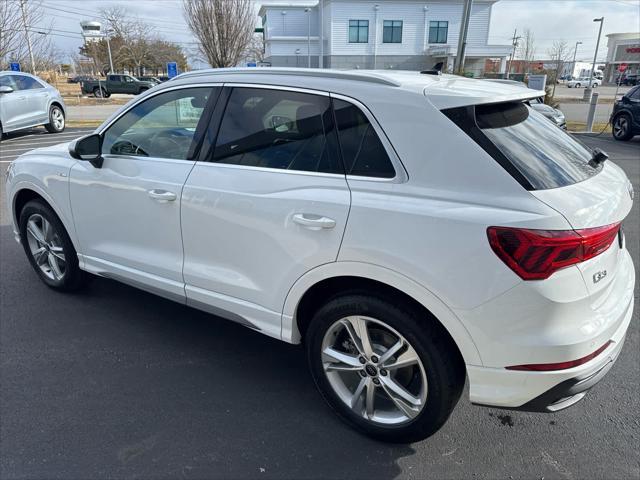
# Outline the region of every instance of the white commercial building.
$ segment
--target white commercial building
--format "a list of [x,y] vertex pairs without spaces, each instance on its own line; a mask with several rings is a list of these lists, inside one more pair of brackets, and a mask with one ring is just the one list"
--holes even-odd
[[608,49],[606,61],[606,67],[604,75],[605,80],[609,82],[615,82],[618,75],[618,70],[621,64],[625,64],[626,68],[625,72],[628,74],[636,74],[640,73],[640,32],[635,32],[631,33],[616,33],[607,35],[608,41],[607,45]]
[[[416,0],[320,0],[307,3],[263,5],[259,11],[265,34],[265,61],[274,66],[285,66],[339,68],[366,68],[415,70],[429,69],[441,63],[443,71],[452,71],[456,55],[463,10],[463,0],[420,1]],[[483,72],[486,59],[499,59],[502,73],[506,68],[506,61],[512,50],[511,45],[489,45],[488,38],[492,6],[498,0],[475,0],[472,7],[467,38],[465,70],[477,76]]]

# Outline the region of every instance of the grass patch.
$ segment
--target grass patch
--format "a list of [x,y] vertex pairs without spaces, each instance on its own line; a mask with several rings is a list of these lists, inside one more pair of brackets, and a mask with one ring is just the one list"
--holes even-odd
[[[567,121],[567,130],[571,132],[586,132],[586,122]],[[593,123],[592,133],[601,133],[599,132],[611,133],[611,125],[608,123]]]

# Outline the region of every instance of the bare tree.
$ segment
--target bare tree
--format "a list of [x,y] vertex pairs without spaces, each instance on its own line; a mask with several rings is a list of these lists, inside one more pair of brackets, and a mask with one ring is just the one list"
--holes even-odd
[[114,37],[123,40],[116,52],[116,63],[123,65],[130,66],[138,75],[142,74],[142,68],[153,61],[153,52],[151,35],[152,31],[152,27],[136,17],[131,17],[125,8],[120,6],[110,7],[100,11],[101,16],[106,20],[108,27]]
[[200,42],[199,49],[210,65],[217,68],[224,67],[231,67],[237,65],[242,58],[252,40],[255,24],[255,15],[252,0],[183,0],[183,8],[185,19],[191,31]]
[[0,69],[7,68],[8,64],[13,61],[27,65],[36,71],[49,68],[57,56],[50,37],[51,26],[42,26],[45,20],[40,1],[30,1],[25,3],[25,17],[28,33],[30,37],[34,61],[34,66],[31,65],[28,53],[25,30],[19,0],[0,0]]
[[536,50],[535,43],[535,38],[533,32],[529,29],[525,29],[523,34],[518,45],[518,55],[524,64],[524,73],[529,73],[530,67],[531,62],[535,59]]
[[255,33],[252,37],[250,42],[245,52],[244,56],[248,59],[258,62],[263,62],[265,57],[265,48],[264,35],[261,33]]
[[554,41],[552,47],[547,51],[552,61],[554,68],[553,67],[554,76],[549,80],[553,83],[552,98],[554,98],[557,81],[570,55],[568,43],[564,40]]

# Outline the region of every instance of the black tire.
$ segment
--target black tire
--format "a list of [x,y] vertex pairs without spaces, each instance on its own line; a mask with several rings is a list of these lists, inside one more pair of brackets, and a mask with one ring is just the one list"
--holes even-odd
[[[44,283],[51,288],[63,291],[75,291],[87,284],[87,274],[79,268],[77,253],[62,223],[51,207],[41,200],[36,199],[26,203],[19,215],[19,226],[22,244],[28,259],[35,271]],[[55,239],[55,243],[61,247],[64,258],[64,271],[62,277],[57,280],[48,276],[36,262],[30,248],[27,235],[32,235],[27,232],[27,223],[34,215],[43,217],[50,225],[52,229],[51,238]]]
[[630,115],[626,113],[621,113],[615,117],[612,123],[612,134],[614,138],[619,141],[628,141],[633,137],[632,120]]
[[[451,339],[434,317],[429,317],[421,310],[405,303],[391,301],[362,292],[354,292],[333,298],[316,312],[312,319],[305,337],[309,367],[319,392],[340,418],[360,432],[379,440],[397,443],[407,443],[422,440],[433,434],[445,423],[458,401],[464,385],[465,377],[464,363]],[[338,320],[354,315],[370,317],[381,321],[401,334],[415,350],[425,369],[428,388],[426,401],[419,414],[414,418],[395,425],[385,425],[366,418],[346,405],[332,387],[324,370],[322,356],[323,340],[327,332]],[[379,375],[385,375],[382,369]]]
[[49,123],[45,125],[45,129],[50,133],[59,133],[63,132],[66,126],[66,119],[64,115],[64,111],[60,107],[56,105],[52,105],[50,108],[49,117]]
[[93,90],[94,97],[99,98],[108,98],[109,95],[108,95],[107,91],[103,88],[95,87]]

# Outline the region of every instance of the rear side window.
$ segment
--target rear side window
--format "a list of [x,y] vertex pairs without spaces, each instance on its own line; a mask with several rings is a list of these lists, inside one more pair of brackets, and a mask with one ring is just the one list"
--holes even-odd
[[541,190],[567,186],[586,180],[599,172],[603,165],[595,166],[589,165],[592,155],[590,151],[539,113],[524,103],[518,102],[481,105],[473,107],[443,111],[491,155],[524,186],[530,190]]
[[333,101],[340,145],[346,173],[350,175],[385,178],[391,178],[395,177],[395,171],[386,151],[375,130],[365,115],[357,106],[342,100],[334,99]]
[[218,134],[213,158],[213,162],[268,168],[330,173],[344,173],[339,160],[331,111],[330,99],[324,96],[280,90],[253,88],[234,88],[230,96]]

